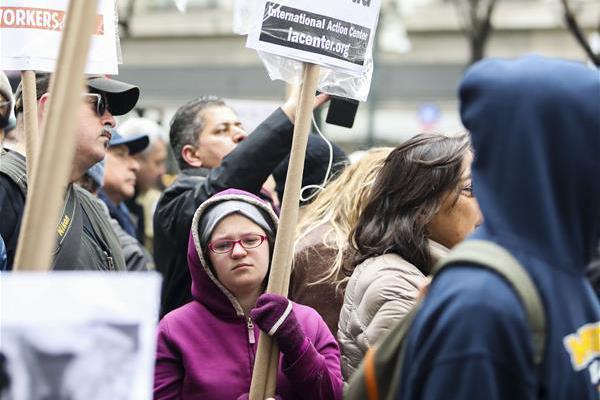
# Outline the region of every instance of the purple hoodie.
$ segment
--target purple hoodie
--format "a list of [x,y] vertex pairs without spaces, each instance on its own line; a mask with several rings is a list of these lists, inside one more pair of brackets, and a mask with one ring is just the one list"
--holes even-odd
[[[188,247],[188,264],[192,278],[192,293],[194,300],[166,315],[159,325],[154,388],[154,399],[236,399],[249,391],[257,346],[259,331],[250,318],[244,316],[242,308],[231,292],[221,284],[207,266],[200,244],[197,226],[202,215],[209,206],[228,200],[241,200],[256,206],[265,212],[277,227],[278,219],[272,209],[258,197],[244,191],[229,189],[213,196],[199,207],[194,216]],[[311,308],[294,303],[293,310],[308,339],[306,349],[297,360],[289,360],[280,355],[276,394],[285,399],[342,399],[342,384],[339,349],[337,343],[319,314]]]

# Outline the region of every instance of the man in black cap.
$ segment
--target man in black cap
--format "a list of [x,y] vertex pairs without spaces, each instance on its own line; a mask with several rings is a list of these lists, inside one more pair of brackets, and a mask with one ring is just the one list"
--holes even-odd
[[[54,269],[111,270],[125,270],[123,257],[117,240],[105,215],[88,192],[72,184],[78,179],[93,165],[104,158],[111,136],[111,130],[115,125],[114,115],[122,115],[130,111],[135,105],[139,97],[139,87],[103,77],[94,76],[87,79],[87,91],[81,94],[81,106],[77,109],[78,121],[76,129],[75,152],[65,198],[65,206],[57,227],[57,247],[55,252]],[[17,142],[13,148],[0,156],[0,234],[6,242],[8,259],[7,268],[12,268],[27,192],[22,83],[16,91],[14,111],[17,121],[15,131]],[[36,73],[36,82],[38,117],[40,124],[48,108],[50,75],[46,73]]]

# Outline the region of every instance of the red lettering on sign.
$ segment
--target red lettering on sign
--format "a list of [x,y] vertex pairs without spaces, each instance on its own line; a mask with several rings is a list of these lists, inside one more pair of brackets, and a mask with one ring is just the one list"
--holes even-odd
[[[0,28],[36,29],[62,32],[64,26],[65,16],[65,12],[61,10],[23,7],[0,7]],[[94,35],[104,35],[104,25],[102,15],[97,15],[95,21]]]

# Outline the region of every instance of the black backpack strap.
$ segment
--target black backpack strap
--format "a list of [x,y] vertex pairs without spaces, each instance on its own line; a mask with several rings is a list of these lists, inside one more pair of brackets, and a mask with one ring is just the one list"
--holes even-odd
[[70,185],[67,194],[64,207],[56,230],[57,234],[57,247],[55,253],[53,266],[55,270],[68,269],[73,265],[73,261],[77,259],[81,243],[81,237],[83,229],[83,218],[81,209],[78,204],[73,185]]
[[482,240],[468,240],[458,245],[443,259],[434,266],[432,272],[435,276],[451,264],[475,264],[493,270],[501,276],[510,284],[517,294],[526,311],[527,318],[532,337],[534,352],[534,363],[537,367],[542,363],[544,354],[546,338],[546,323],[545,310],[537,288],[524,268],[508,251],[493,242]]
[[18,187],[25,199],[27,195],[27,176],[26,163],[23,158],[13,151],[4,151],[0,155],[0,172],[9,177]]

